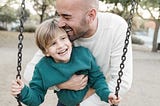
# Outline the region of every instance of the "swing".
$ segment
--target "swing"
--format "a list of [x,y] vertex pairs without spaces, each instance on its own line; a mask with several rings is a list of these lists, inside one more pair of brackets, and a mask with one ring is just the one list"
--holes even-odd
[[[24,18],[25,14],[25,0],[22,0],[21,7],[21,15],[19,21],[20,21],[19,32],[20,32],[18,36],[18,41],[19,39],[18,46],[18,52],[17,57],[18,55],[17,62],[17,72],[16,79],[21,79],[21,73],[20,73],[22,69],[21,65],[22,59],[22,52],[23,44],[22,43],[24,36],[23,37],[24,25],[23,27],[24,20],[25,16]],[[21,102],[20,101],[20,95],[17,95],[16,100],[17,98],[18,106],[22,106]]]
[[[115,89],[115,94],[118,98],[118,94],[120,89],[121,78],[123,74],[123,71],[121,70],[123,70],[125,66],[124,63],[126,59],[126,54],[128,50],[127,48],[129,43],[129,37],[131,36],[132,22],[134,11],[136,3],[135,0],[132,0],[131,2],[131,6],[130,15],[128,19],[128,23],[127,21],[128,25],[128,26],[126,34],[126,38],[124,43],[125,43],[123,50],[123,53],[121,57],[120,69],[118,73],[118,77],[119,76],[117,80],[117,85]],[[110,105],[113,106],[119,106],[117,105]]]
[[[117,80],[117,85],[115,89],[115,94],[118,98],[118,94],[120,89],[121,78],[123,74],[123,73],[122,69],[123,70],[125,66],[124,63],[126,59],[126,54],[128,50],[127,48],[129,43],[129,38],[131,35],[132,21],[135,7],[136,3],[135,0],[132,0],[131,2],[131,6],[130,15],[128,19],[128,26],[126,34],[126,38],[124,44],[125,44],[123,49],[123,53],[121,57],[120,69],[118,73],[118,77],[119,76]],[[21,65],[22,59],[22,55],[23,43],[22,42],[24,37],[23,35],[24,29],[23,22],[24,24],[25,8],[25,0],[22,0],[21,7],[21,15],[19,20],[20,20],[19,32],[18,39],[19,43],[18,41],[18,52],[17,56],[18,54],[17,63],[17,72],[16,79],[21,79],[21,72],[22,68]],[[17,98],[18,106],[22,106],[22,105],[20,101],[20,95],[17,95],[16,100]],[[117,105],[110,105],[113,106],[119,106]]]

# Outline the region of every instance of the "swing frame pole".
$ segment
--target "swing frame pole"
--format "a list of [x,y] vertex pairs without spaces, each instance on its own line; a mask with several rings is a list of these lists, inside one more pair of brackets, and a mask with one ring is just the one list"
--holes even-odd
[[[118,93],[119,95],[120,85],[122,81],[121,79],[123,75],[123,71],[121,70],[123,70],[125,66],[124,63],[126,59],[126,54],[128,50],[128,47],[127,49],[129,42],[129,41],[131,34],[132,27],[132,23],[134,12],[135,7],[136,3],[136,2],[137,1],[133,0],[131,2],[131,8],[129,17],[127,22],[128,24],[128,26],[126,34],[126,38],[124,43],[123,54],[121,57],[120,69],[118,73],[117,85],[115,89],[115,95],[118,97],[119,96]],[[112,106],[119,106],[117,105],[113,105],[115,104],[111,105]]]
[[[21,67],[22,59],[22,55],[23,43],[22,43],[24,36],[23,37],[24,28],[23,24],[25,19],[25,0],[22,0],[21,7],[21,15],[19,20],[20,22],[19,30],[18,41],[18,52],[17,57],[18,55],[17,60],[17,72],[16,79],[21,79],[21,75],[22,65]],[[18,106],[22,106],[21,102],[20,101],[20,95],[18,94],[16,98],[18,103]]]

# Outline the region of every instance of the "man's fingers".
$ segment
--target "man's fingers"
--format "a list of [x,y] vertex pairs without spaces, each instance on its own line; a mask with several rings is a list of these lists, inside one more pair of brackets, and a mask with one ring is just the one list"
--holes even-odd
[[87,85],[88,80],[88,76],[84,76],[81,82],[81,85],[82,87]]
[[66,82],[58,85],[57,84],[58,88],[64,88],[62,89],[66,88],[65,89],[75,90],[79,90],[84,89],[87,84],[88,80],[88,76],[83,75],[85,74],[80,75],[76,75],[76,74],[72,76],[69,81]]
[[80,90],[84,89],[87,84],[88,80],[88,76],[84,75],[75,75],[71,78],[74,78],[75,84],[74,84],[75,86],[75,90]]

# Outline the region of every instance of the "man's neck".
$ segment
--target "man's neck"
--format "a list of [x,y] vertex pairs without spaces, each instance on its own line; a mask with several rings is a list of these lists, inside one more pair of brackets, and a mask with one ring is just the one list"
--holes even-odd
[[82,37],[84,38],[88,38],[92,36],[96,33],[98,26],[98,19],[96,18],[94,22],[90,25],[90,29],[88,31],[85,35],[85,36]]

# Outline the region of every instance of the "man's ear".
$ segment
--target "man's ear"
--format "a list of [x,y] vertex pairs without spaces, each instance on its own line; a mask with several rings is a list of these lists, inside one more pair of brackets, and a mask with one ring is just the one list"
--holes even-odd
[[90,23],[94,21],[96,17],[97,12],[96,9],[92,8],[88,13],[89,21]]

